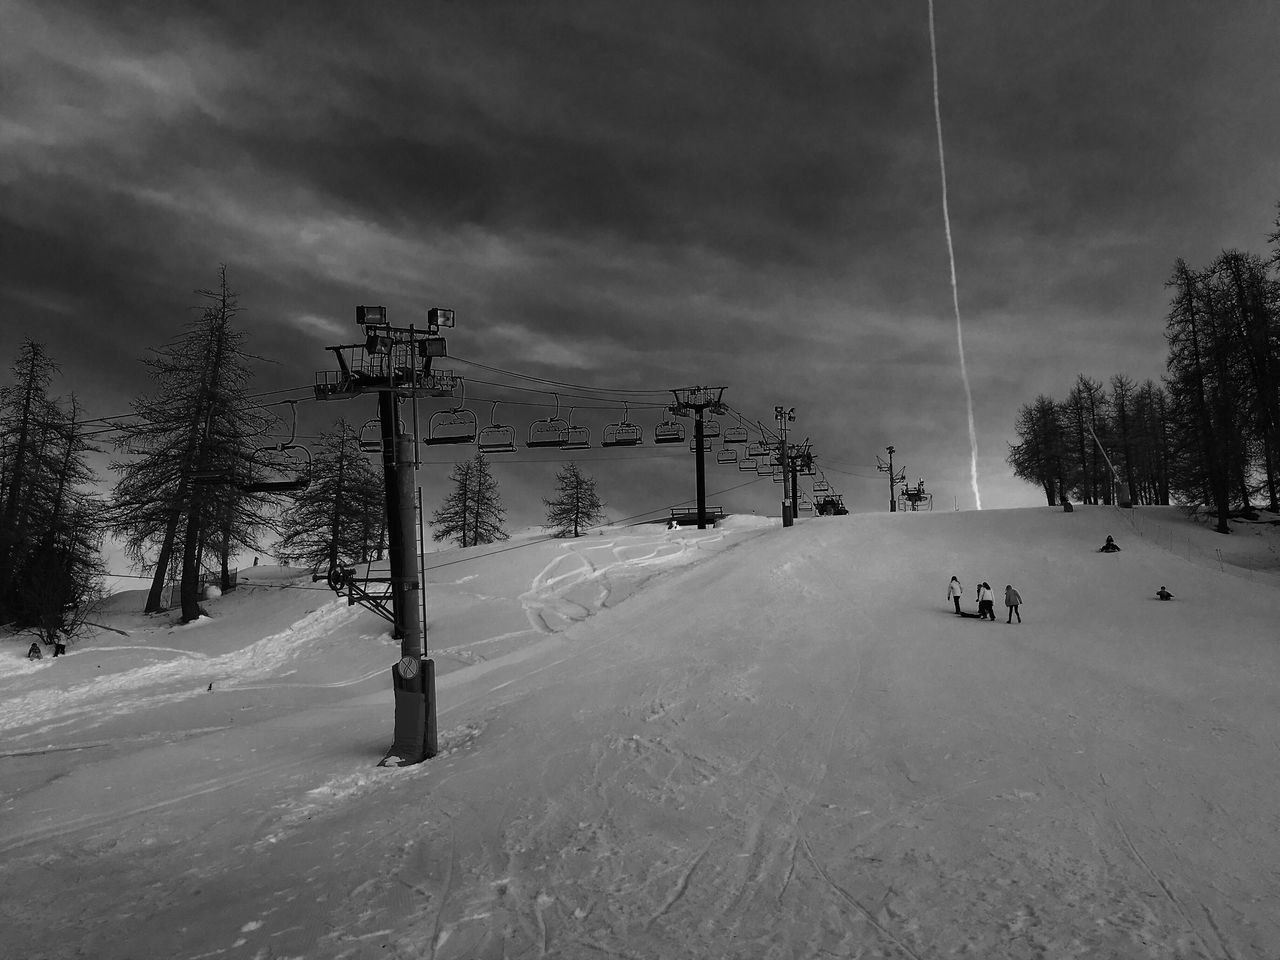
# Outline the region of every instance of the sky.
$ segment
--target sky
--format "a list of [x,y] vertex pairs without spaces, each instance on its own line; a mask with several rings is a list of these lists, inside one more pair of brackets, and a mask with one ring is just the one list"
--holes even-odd
[[[976,507],[943,214],[926,3],[460,2],[278,5],[231,3],[73,3],[0,0],[5,32],[0,68],[0,361],[11,359],[24,336],[44,341],[63,373],[54,390],[76,393],[91,417],[121,414],[148,385],[141,356],[180,332],[225,263],[256,364],[256,392],[308,398],[316,371],[333,366],[325,345],[356,340],[355,304],[384,304],[393,323],[422,323],[431,305],[455,309],[446,367],[467,379],[467,401],[481,421],[527,425],[572,405],[571,390],[510,376],[579,385],[575,421],[593,429],[627,418],[651,430],[675,387],[713,384],[745,419],[773,426],[774,406],[795,407],[794,439],[810,438],[824,476],[855,511],[886,509],[889,486],[875,459],[895,447],[895,467],[926,480],[937,510]],[[1064,397],[1076,375],[1160,377],[1168,276],[1177,257],[1203,265],[1225,248],[1265,251],[1280,199],[1279,8],[1273,3],[992,1],[936,4],[938,79],[959,307],[973,401],[982,507],[1034,505],[1040,490],[1013,478],[1005,461],[1018,408],[1042,393]],[[593,450],[578,459],[597,480],[615,521],[694,496],[692,457],[650,444],[632,451]],[[526,451],[495,466],[512,523],[538,522],[558,464]],[[779,512],[780,487],[713,465],[707,489],[729,509]],[[300,433],[310,437],[340,416],[358,424],[375,415],[374,398],[299,405]],[[436,502],[458,450],[431,451],[421,476],[426,504]]]

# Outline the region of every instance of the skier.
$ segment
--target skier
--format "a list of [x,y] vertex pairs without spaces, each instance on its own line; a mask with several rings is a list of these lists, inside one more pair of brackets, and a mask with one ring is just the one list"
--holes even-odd
[[1111,553],[1112,552],[1119,552],[1121,548],[1116,544],[1111,535],[1108,535],[1104,544],[1099,550],[1099,552]]
[[954,602],[954,607],[956,615],[962,615],[961,606],[961,601],[963,593],[962,587],[957,577],[953,576],[948,587],[947,599]]
[[27,653],[27,659],[32,660],[38,660],[43,659],[43,655],[37,642],[32,642],[32,643]]
[[1161,584],[1161,586],[1155,595],[1162,601],[1167,601],[1173,599],[1173,594],[1167,590],[1165,586]]
[[1020,624],[1021,620],[1019,609],[1022,600],[1018,591],[1010,585],[1006,585],[1005,592],[1005,603],[1009,610],[1009,617],[1006,623],[1011,623],[1015,614]]
[[991,621],[995,622],[993,594],[990,585],[984,581],[979,585],[978,595],[979,619],[985,619],[988,615]]

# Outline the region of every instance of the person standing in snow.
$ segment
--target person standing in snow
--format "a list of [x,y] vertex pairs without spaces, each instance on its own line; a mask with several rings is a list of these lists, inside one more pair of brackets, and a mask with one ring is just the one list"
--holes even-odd
[[991,621],[995,622],[994,611],[994,605],[993,594],[989,583],[984,581],[979,584],[978,595],[979,619],[985,619],[988,615]]
[[1021,623],[1021,618],[1019,608],[1022,601],[1019,592],[1010,585],[1006,585],[1005,592],[1005,603],[1009,610],[1009,617],[1006,623],[1011,623],[1016,614],[1019,623]]
[[1163,584],[1155,595],[1162,601],[1167,601],[1173,599],[1173,594],[1167,590],[1165,586]]
[[956,615],[962,615],[961,606],[961,601],[963,592],[962,587],[956,576],[953,576],[948,587],[947,599],[954,602],[954,607]]

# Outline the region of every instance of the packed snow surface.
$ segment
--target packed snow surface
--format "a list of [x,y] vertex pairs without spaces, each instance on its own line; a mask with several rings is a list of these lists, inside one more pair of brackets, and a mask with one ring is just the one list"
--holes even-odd
[[[416,767],[376,767],[392,738],[391,668],[400,652],[380,619],[335,597],[300,571],[253,567],[238,589],[208,603],[209,616],[189,625],[139,613],[140,594],[119,597],[101,619],[107,630],[74,645],[68,657],[27,663],[23,637],[0,644],[0,914],[6,958],[590,958],[1280,958],[1280,648],[1277,528],[1261,525],[1221,538],[1171,510],[1046,509],[811,518],[784,530],[776,519],[733,517],[716,530],[607,529],[576,540],[526,540],[428,555],[428,649],[437,662],[441,754]],[[979,579],[993,586],[999,622],[957,617],[944,599],[951,574],[962,580],[969,613]],[[1023,624],[1005,622],[1006,583],[1021,592]],[[1096,552],[1109,532],[1123,551]],[[1177,599],[1154,599],[1163,583]]]

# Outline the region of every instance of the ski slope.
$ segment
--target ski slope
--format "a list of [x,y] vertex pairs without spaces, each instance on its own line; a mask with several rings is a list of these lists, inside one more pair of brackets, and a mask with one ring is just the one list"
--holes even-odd
[[[212,617],[185,628],[119,611],[115,627],[59,660],[26,665],[19,640],[5,643],[0,666],[0,907],[8,954],[25,958],[718,957],[1280,957],[1280,766],[1280,636],[1275,572],[1244,572],[1217,559],[1218,542],[1267,566],[1280,540],[1267,525],[1219,538],[1169,510],[1045,509],[813,518],[784,531],[775,520],[733,517],[719,530],[610,529],[581,539],[445,551],[428,557],[428,646],[437,660],[442,755],[414,768],[376,768],[391,736],[390,668],[399,651],[379,620],[274,567],[209,607]],[[943,599],[953,573],[972,599],[977,578],[995,587],[999,623],[957,618]],[[1005,624],[1004,584],[1020,588],[1024,624]],[[1095,552],[1110,532],[1123,552]],[[1155,601],[1161,583],[1179,599]]]

